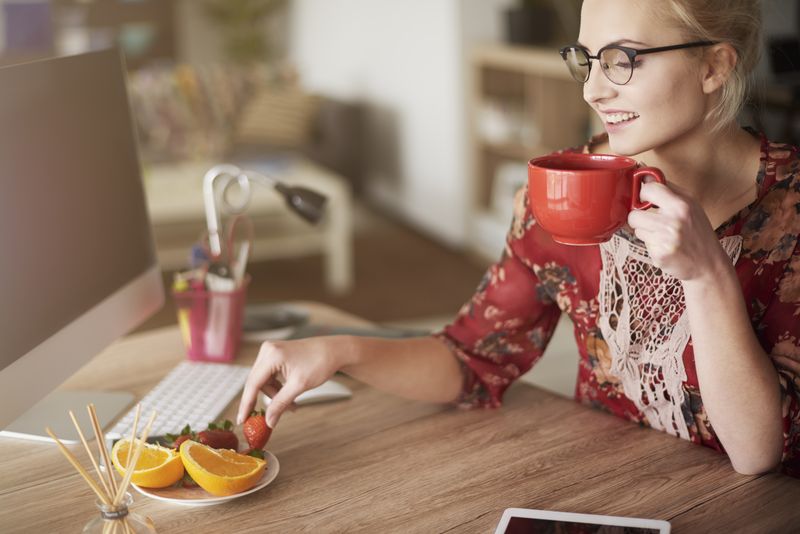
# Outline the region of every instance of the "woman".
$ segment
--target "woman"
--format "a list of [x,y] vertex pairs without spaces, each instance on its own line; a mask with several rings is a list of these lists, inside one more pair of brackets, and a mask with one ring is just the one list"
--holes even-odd
[[797,149],[772,143],[735,123],[744,100],[747,77],[757,63],[760,45],[760,6],[756,0],[587,0],[583,3],[579,41],[561,52],[576,81],[584,84],[584,98],[602,120],[607,132],[579,150],[629,156],[663,171],[669,184],[645,183],[640,196],[658,208],[630,213],[627,226],[601,246],[573,247],[556,244],[534,221],[523,190],[516,196],[516,211],[503,257],[489,269],[477,291],[449,327],[429,338],[402,340],[333,337],[264,344],[246,385],[240,408],[240,419],[252,408],[260,388],[273,398],[267,417],[271,428],[300,392],[317,386],[339,370],[383,390],[414,399],[490,407],[499,407],[505,389],[540,358],[562,312],[573,320],[580,357],[576,399],[626,418],[727,453],[736,471],[752,475],[778,467],[800,477],[800,217],[800,182]]

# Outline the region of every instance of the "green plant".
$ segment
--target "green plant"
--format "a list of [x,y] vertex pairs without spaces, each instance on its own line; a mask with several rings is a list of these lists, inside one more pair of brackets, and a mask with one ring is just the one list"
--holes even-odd
[[227,57],[231,60],[238,63],[247,63],[261,61],[268,61],[274,59],[274,48],[266,30],[265,20],[283,10],[288,5],[288,0],[203,0],[203,5],[206,15],[220,27],[223,38],[223,44]]

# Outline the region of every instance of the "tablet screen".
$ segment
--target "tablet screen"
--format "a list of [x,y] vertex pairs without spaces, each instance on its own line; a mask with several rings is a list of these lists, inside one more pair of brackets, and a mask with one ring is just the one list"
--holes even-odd
[[562,520],[533,518],[527,517],[511,517],[503,534],[659,534],[660,530],[640,527],[607,525],[592,523],[574,522]]
[[494,534],[669,534],[671,530],[669,523],[665,520],[580,513],[518,508],[506,508],[496,529]]

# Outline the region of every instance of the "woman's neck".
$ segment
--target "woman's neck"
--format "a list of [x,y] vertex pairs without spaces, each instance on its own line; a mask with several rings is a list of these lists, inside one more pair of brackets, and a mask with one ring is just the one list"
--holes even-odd
[[715,228],[734,214],[755,200],[757,196],[756,177],[760,163],[760,141],[737,126],[716,134],[705,131],[699,131],[667,145],[634,156],[635,160],[662,170],[669,184],[678,191],[692,198],[702,206]]

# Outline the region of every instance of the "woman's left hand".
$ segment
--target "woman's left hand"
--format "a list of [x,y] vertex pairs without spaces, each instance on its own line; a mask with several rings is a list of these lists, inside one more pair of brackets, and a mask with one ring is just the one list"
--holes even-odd
[[695,280],[714,276],[715,267],[720,264],[719,260],[723,257],[727,257],[719,242],[710,222],[702,207],[694,200],[673,190],[667,186],[656,182],[642,183],[640,195],[641,200],[650,202],[655,206],[646,210],[631,210],[627,220],[637,237],[643,241],[655,265],[667,273],[683,281]]

